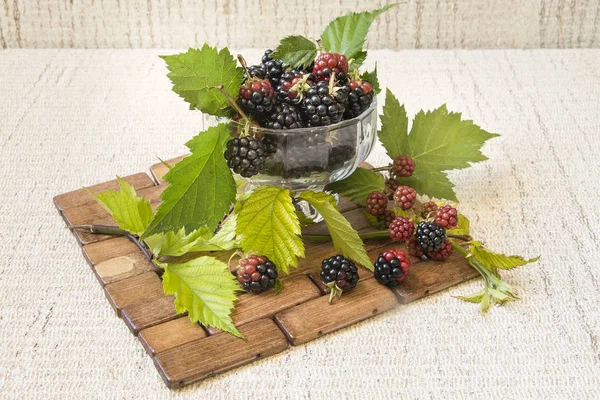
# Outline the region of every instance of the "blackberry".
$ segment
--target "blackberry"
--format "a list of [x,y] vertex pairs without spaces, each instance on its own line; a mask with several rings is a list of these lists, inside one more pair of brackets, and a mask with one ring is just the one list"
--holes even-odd
[[276,85],[283,74],[284,66],[282,60],[274,59],[271,55],[274,51],[270,49],[266,50],[261,60],[262,62],[262,67],[265,71],[265,77],[270,80],[273,85]]
[[280,103],[275,106],[264,121],[262,125],[266,128],[279,130],[282,129],[291,129],[300,128],[304,126],[297,109],[292,105],[284,103]]
[[393,220],[397,217],[393,210],[387,210],[382,214],[377,216],[377,219],[379,227],[383,229],[388,229]]
[[433,201],[428,201],[422,205],[421,213],[421,217],[424,218],[428,218],[432,216],[433,214],[438,208],[437,204]]
[[375,216],[383,214],[387,209],[388,204],[388,200],[384,193],[377,191],[373,191],[367,196],[366,203],[366,209],[371,215]]
[[256,175],[264,166],[266,155],[264,144],[259,140],[249,137],[231,139],[227,144],[227,148],[224,155],[229,167],[236,173],[237,173],[244,177],[250,177]]
[[369,82],[362,80],[354,80],[347,85],[349,93],[348,98],[348,106],[345,113],[345,118],[349,119],[357,117],[365,111],[372,103],[374,94],[372,86]]
[[336,81],[344,82],[347,80],[348,68],[348,62],[346,56],[336,53],[321,53],[315,60],[312,72],[316,80],[329,82],[332,75]]
[[247,68],[247,76],[245,76],[246,81],[250,76],[250,78],[252,77],[260,79],[265,79],[266,77],[266,72],[262,65],[252,65]]
[[426,254],[427,258],[428,258],[435,261],[444,261],[448,259],[452,253],[453,248],[451,243],[447,238],[442,245],[437,251],[433,252],[427,252]]
[[301,103],[301,111],[307,126],[325,126],[340,122],[343,117],[348,99],[348,92],[343,88],[339,87],[335,87],[330,88],[329,82],[322,81],[313,85],[307,90]]
[[386,180],[385,185],[385,190],[387,194],[388,192],[388,198],[393,201],[393,197],[395,192],[400,185],[398,181],[394,178],[390,178]]
[[328,166],[327,171],[332,172],[342,167],[346,162],[350,160],[354,157],[356,153],[354,147],[348,145],[334,146],[329,153],[328,162]]
[[404,251],[393,249],[382,253],[381,253],[374,264],[374,276],[378,282],[387,286],[392,287],[398,285],[399,282],[403,281],[406,277],[410,268],[410,260]]
[[242,110],[253,116],[261,116],[270,111],[275,103],[276,98],[275,93],[269,81],[265,79],[251,78],[241,86],[238,96],[237,101]]
[[446,240],[446,230],[442,227],[438,225],[434,222],[429,222],[423,221],[418,224],[416,232],[416,237],[418,241],[420,246],[424,249],[425,252],[435,252],[439,250],[442,246]]
[[388,232],[390,236],[394,241],[403,242],[409,239],[412,235],[414,231],[414,224],[412,220],[404,217],[398,216],[390,223],[389,227]]
[[236,273],[237,278],[244,290],[251,293],[258,294],[274,286],[278,275],[275,264],[266,257],[253,255],[239,261],[239,264]]
[[298,104],[300,97],[308,88],[314,84],[311,74],[305,74],[299,70],[291,70],[283,73],[276,88],[277,96],[279,100],[292,104]]
[[437,210],[435,221],[437,225],[444,227],[446,229],[452,229],[456,227],[458,222],[458,214],[456,209],[450,205],[446,205]]
[[407,249],[410,255],[418,258],[422,258],[424,254],[424,250],[423,249],[420,245],[418,239],[414,236],[412,236],[406,243]]
[[334,296],[341,296],[341,293],[353,289],[356,285],[359,279],[358,271],[356,266],[353,261],[347,259],[341,255],[336,255],[322,261],[322,270],[320,274],[321,279],[331,290],[329,302],[332,303]]
[[411,177],[415,169],[415,164],[414,160],[410,157],[406,156],[399,156],[394,159],[392,166],[392,172],[395,176],[404,177]]
[[399,186],[396,190],[394,194],[394,200],[403,210],[407,210],[413,207],[416,201],[417,194],[415,190],[407,186]]

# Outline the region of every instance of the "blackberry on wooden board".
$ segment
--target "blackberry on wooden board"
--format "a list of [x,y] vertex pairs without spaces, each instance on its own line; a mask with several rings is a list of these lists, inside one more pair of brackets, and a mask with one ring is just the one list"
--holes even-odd
[[438,209],[436,213],[435,221],[438,225],[443,227],[446,229],[452,229],[456,227],[458,222],[458,214],[457,209],[450,205],[445,205]]
[[257,174],[264,166],[266,153],[264,145],[262,141],[249,137],[231,139],[227,144],[227,148],[224,155],[229,167],[236,173],[244,177],[251,177]]
[[446,239],[442,245],[437,251],[433,252],[427,252],[426,254],[427,258],[436,261],[444,261],[448,259],[452,253],[453,249],[450,240]]
[[378,282],[387,286],[392,287],[397,285],[406,278],[407,275],[410,268],[410,260],[404,251],[393,249],[382,253],[381,253],[374,264],[374,276]]
[[412,220],[405,217],[399,216],[394,218],[390,224],[388,230],[389,235],[394,241],[403,242],[407,240],[411,237],[414,232],[414,224]]
[[353,289],[356,285],[359,279],[358,271],[354,262],[341,255],[336,255],[322,261],[322,269],[320,275],[322,281],[331,289],[330,298],[330,304],[333,300],[334,296],[341,296],[341,293]]
[[238,266],[236,273],[237,278],[243,288],[248,292],[256,294],[260,293],[274,286],[278,275],[275,264],[266,257],[253,255],[251,256],[240,260]]
[[418,224],[417,229],[415,234],[420,246],[424,249],[425,252],[435,252],[439,250],[442,246],[446,240],[446,230],[442,227],[433,222],[422,221]]

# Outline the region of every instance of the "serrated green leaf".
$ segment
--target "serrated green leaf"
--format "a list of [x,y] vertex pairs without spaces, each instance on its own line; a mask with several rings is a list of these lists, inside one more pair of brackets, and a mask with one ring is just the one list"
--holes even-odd
[[161,194],[162,201],[153,219],[141,238],[144,239],[154,234],[171,231],[177,231],[183,227],[188,233],[204,225],[213,232],[221,220],[228,211],[236,196],[236,188],[235,183],[223,155],[225,144],[229,138],[228,123],[222,123],[203,132],[198,135],[188,143],[192,154],[176,164],[163,178],[169,185]]
[[180,95],[184,100],[190,104],[190,108],[196,108],[206,113],[217,116],[229,116],[231,111],[225,97],[220,91],[212,88],[221,85],[232,96],[236,95],[243,80],[243,69],[237,66],[237,62],[226,47],[219,51],[205,43],[201,49],[190,49],[185,53],[176,54],[162,57],[165,61],[170,72],[168,76],[173,84],[173,91]]
[[242,202],[237,212],[237,227],[236,231],[239,238],[242,249],[247,252],[252,251],[269,258],[282,272],[289,273],[289,266],[297,267],[298,263],[297,257],[304,257],[304,245],[299,236],[301,232],[300,225],[290,194],[289,190],[280,187],[262,186],[255,190]]
[[451,233],[457,235],[469,236],[470,234],[470,223],[467,217],[465,216],[461,213],[460,214],[459,212],[458,217],[457,227],[446,232]]
[[133,186],[119,177],[117,179],[120,187],[120,191],[109,191],[96,194],[88,191],[91,195],[113,218],[120,228],[127,231],[132,234],[137,235],[141,234],[145,230],[153,216],[153,212],[149,201],[143,197],[138,197]]
[[314,221],[310,219],[301,211],[297,209],[296,208],[296,213],[301,227],[303,227],[311,225],[315,223]]
[[299,68],[304,69],[311,65],[317,54],[317,47],[315,43],[306,37],[298,35],[292,35],[282,39],[272,55],[274,58],[279,59],[293,68]]
[[425,112],[421,111],[415,116],[408,140],[407,147],[408,151],[405,155],[412,157],[419,169],[430,171],[442,171],[467,168],[472,163],[487,160],[480,150],[484,143],[488,140],[499,135],[487,132],[469,120],[462,120],[460,113],[448,112],[447,107],[443,105],[433,111]]
[[408,155],[408,122],[409,122],[405,108],[399,102],[391,91],[387,88],[385,103],[383,109],[383,113],[380,117],[382,123],[381,128],[378,132],[378,138],[386,150],[389,157],[393,159],[400,155]]
[[326,224],[333,241],[334,248],[348,258],[362,265],[373,272],[374,267],[365,249],[364,244],[358,234],[346,219],[339,211],[336,205],[335,198],[332,196],[322,192],[304,191],[300,196],[300,198],[310,203],[322,216]]
[[237,219],[237,215],[232,214],[225,222],[219,231],[211,238],[204,243],[191,250],[192,251],[214,251],[231,250],[239,247],[239,241],[236,237]]
[[180,256],[190,251],[191,248],[198,242],[203,243],[213,236],[212,232],[207,227],[202,227],[187,234],[186,235],[185,228],[182,228],[177,231],[170,231],[163,234],[159,234],[153,235],[145,239],[144,241],[148,246],[153,254],[157,257],[166,256]]
[[377,73],[377,62],[373,71],[368,71],[361,74],[362,79],[366,80],[372,85],[374,93],[377,95],[381,91]]
[[365,206],[367,196],[373,191],[383,191],[385,187],[385,178],[380,174],[371,170],[363,168],[357,168],[353,174],[343,180],[332,183],[326,186],[326,190],[351,199],[355,202],[361,205]]
[[465,296],[452,296],[454,297],[461,300],[477,304],[481,302],[482,299],[486,292],[486,289],[483,289],[483,290],[474,294]]
[[354,58],[349,59],[349,68],[352,69],[357,69],[361,67],[364,63],[368,55],[367,51],[361,51],[355,55]]
[[378,16],[398,4],[390,4],[372,12],[352,13],[334,19],[327,27],[321,35],[321,39],[324,46],[328,51],[343,54],[349,59],[356,58],[361,54],[366,38],[367,34],[372,23]]
[[446,199],[459,202],[454,191],[454,185],[448,178],[445,172],[430,170],[428,171],[422,168],[418,170],[416,168],[411,177],[398,177],[396,178],[400,184],[409,186],[415,190],[418,194],[438,198]]
[[231,333],[238,337],[242,337],[241,333],[237,330],[232,321],[230,314],[236,299],[236,291],[240,290],[234,277],[230,272],[226,264],[212,257],[200,257],[184,264],[161,264],[164,268],[164,273],[162,277],[164,293],[168,295],[176,295],[175,308],[178,313],[188,312],[189,319],[193,322],[199,322],[203,325],[217,328]]
[[538,261],[539,257],[527,260],[519,256],[514,256],[516,255],[509,256],[493,252],[483,247],[475,246],[470,246],[470,252],[476,257],[478,261],[491,271],[493,272],[497,269],[504,269],[506,270],[511,269],[531,263]]

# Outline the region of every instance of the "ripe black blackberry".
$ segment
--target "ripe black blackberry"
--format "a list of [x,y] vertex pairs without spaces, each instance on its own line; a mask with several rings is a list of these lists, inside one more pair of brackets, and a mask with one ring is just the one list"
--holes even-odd
[[341,293],[353,289],[356,285],[359,279],[358,271],[356,266],[353,261],[347,259],[341,255],[336,255],[322,261],[322,270],[320,274],[321,280],[331,289],[329,301],[330,305],[335,296],[341,296]]
[[273,109],[262,124],[265,128],[274,129],[289,129],[300,128],[304,126],[299,113],[296,107],[292,105],[284,103],[278,103]]
[[251,256],[240,260],[238,266],[236,273],[237,278],[243,288],[248,292],[256,294],[260,293],[274,286],[278,275],[275,264],[266,257],[253,255]]
[[418,241],[420,246],[424,249],[425,252],[434,252],[438,251],[446,240],[446,230],[442,227],[433,222],[423,221],[418,224],[416,232],[416,237]]
[[378,282],[387,286],[392,287],[398,285],[399,282],[403,281],[406,277],[410,268],[410,260],[404,251],[393,249],[382,253],[381,253],[374,264],[374,276]]
[[348,98],[348,105],[345,114],[345,118],[348,119],[355,118],[364,112],[372,103],[374,95],[372,85],[368,82],[360,79],[352,81],[347,84],[348,88],[347,89],[349,93]]
[[265,79],[266,77],[266,72],[263,66],[261,65],[252,65],[247,68],[247,74],[245,74],[245,78],[246,80],[250,77],[254,77],[260,79]]
[[338,86],[334,86],[330,87],[330,82],[322,81],[316,83],[307,90],[301,103],[301,112],[307,126],[324,126],[333,124],[339,122],[343,117],[348,100],[348,93],[346,89]]
[[406,217],[398,216],[390,223],[388,230],[389,235],[394,241],[403,242],[409,239],[412,235],[414,231],[414,224],[412,220]]
[[307,74],[300,70],[292,69],[283,73],[276,88],[277,99],[292,104],[298,104],[300,97],[308,88],[314,84],[311,74]]
[[276,86],[283,73],[284,69],[284,65],[282,61],[274,58],[270,55],[274,52],[270,49],[265,51],[265,52],[261,59],[262,63],[261,65],[265,71],[265,77],[270,80],[273,85]]
[[327,171],[331,172],[342,167],[346,162],[350,160],[354,157],[356,153],[354,147],[349,145],[342,145],[338,146],[332,147],[329,153]]
[[377,191],[373,191],[367,196],[366,203],[366,209],[371,215],[375,216],[383,214],[387,209],[388,204],[388,200],[384,193]]
[[271,111],[276,100],[275,93],[268,79],[250,78],[247,82],[242,85],[238,95],[237,102],[244,112],[256,117],[264,116],[267,113]]
[[237,173],[244,177],[250,177],[255,175],[263,168],[265,161],[265,148],[262,141],[249,137],[231,139],[227,144],[227,148],[224,155],[229,167],[236,173]]

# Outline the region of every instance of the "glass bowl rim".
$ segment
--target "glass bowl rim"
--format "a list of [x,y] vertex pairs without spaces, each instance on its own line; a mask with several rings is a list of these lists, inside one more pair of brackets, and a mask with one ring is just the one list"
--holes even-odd
[[[308,133],[318,131],[325,132],[340,129],[349,126],[355,125],[377,109],[377,97],[375,96],[370,106],[358,116],[351,119],[341,121],[335,124],[323,126],[288,129],[275,129],[265,128],[258,125],[251,125],[250,129],[254,131],[259,131],[264,134],[277,135],[283,135],[303,133]],[[244,128],[245,124],[230,119],[229,124],[237,127]]]

